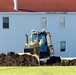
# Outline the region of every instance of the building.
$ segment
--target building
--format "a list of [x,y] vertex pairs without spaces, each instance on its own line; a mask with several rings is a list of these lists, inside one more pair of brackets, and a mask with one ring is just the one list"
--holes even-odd
[[13,0],[6,0],[5,2],[2,0],[1,0],[0,5],[0,53],[6,53],[10,51],[17,52],[22,52],[24,48],[25,40],[26,42],[25,38],[25,34],[28,34],[30,37],[30,33],[32,29],[36,30],[37,31],[41,31],[42,29],[46,29],[46,31],[50,32],[52,37],[52,42],[54,46],[55,51],[55,55],[65,57],[76,57],[76,34],[75,36],[76,30],[76,1],[74,0],[48,0],[50,1],[44,0],[46,1],[42,0],[25,0],[21,1],[23,0],[18,0],[16,8],[18,9],[15,9]]

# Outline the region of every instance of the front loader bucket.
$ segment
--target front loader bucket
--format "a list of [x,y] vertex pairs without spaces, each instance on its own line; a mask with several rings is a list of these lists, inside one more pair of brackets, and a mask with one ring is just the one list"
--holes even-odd
[[58,56],[51,56],[47,61],[47,65],[53,65],[53,64],[61,62],[61,58]]

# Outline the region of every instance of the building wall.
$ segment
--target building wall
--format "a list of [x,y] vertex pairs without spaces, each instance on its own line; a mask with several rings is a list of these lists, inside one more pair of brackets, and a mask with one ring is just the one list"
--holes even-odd
[[[76,28],[76,14],[57,14],[59,13],[55,14],[41,13],[15,13],[9,12],[11,13],[0,13],[0,53],[6,53],[10,51],[16,52],[19,53],[17,52],[22,52],[24,48],[25,40],[26,42],[25,38],[25,34],[28,34],[30,37],[30,33],[32,29],[37,30],[35,31],[40,31],[44,28],[47,29],[45,30],[51,33],[52,42],[54,47],[55,53],[54,55],[64,57],[76,57],[76,34],[75,36]],[[3,23],[2,18],[5,17],[9,17],[9,28],[7,29],[3,29],[3,25],[2,21]],[[66,41],[66,50],[65,52],[61,52],[60,49],[60,41]],[[46,17],[47,20],[46,27],[42,27],[41,22],[41,17]],[[65,27],[60,27],[60,19],[61,17],[65,17]]]

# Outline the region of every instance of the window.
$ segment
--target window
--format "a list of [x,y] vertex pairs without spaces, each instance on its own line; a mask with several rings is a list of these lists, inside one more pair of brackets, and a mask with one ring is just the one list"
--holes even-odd
[[47,28],[47,17],[41,17],[41,27],[43,28]]
[[61,17],[60,20],[60,27],[63,27],[64,29],[65,25],[65,17]]
[[9,17],[3,17],[3,28],[9,28]]
[[33,34],[32,37],[32,41],[34,42],[38,42],[38,38],[39,39],[37,34]]
[[61,52],[65,52],[66,50],[66,41],[60,41],[60,50]]

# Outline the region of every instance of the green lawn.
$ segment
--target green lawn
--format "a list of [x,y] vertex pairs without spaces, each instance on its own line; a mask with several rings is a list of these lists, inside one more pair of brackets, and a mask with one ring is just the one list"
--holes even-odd
[[42,66],[38,67],[34,66],[36,67],[0,67],[0,75],[76,75],[76,66]]

